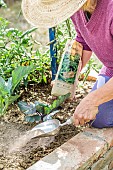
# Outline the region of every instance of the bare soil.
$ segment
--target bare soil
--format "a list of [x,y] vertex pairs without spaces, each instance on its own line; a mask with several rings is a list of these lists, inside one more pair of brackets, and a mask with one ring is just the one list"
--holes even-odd
[[[7,170],[22,170],[26,169],[30,166],[32,165],[43,157],[47,155],[55,149],[80,132],[85,127],[80,127],[76,128],[75,126],[71,125],[67,125],[61,128],[59,132],[56,136],[44,138],[35,138],[24,143],[23,141],[22,134],[31,129],[37,124],[35,123],[29,123],[24,121],[24,114],[20,112],[20,111],[17,106],[17,102],[16,104],[11,105],[5,116],[1,118],[0,123],[0,169]],[[62,108],[54,117],[54,118],[59,119],[62,123],[64,122],[73,114],[76,107],[80,101],[90,90],[94,82],[86,82],[84,86],[78,88],[76,92],[76,100],[72,101],[66,101],[62,104]],[[50,103],[54,100],[50,94],[51,90],[51,86],[50,85],[42,86],[34,85],[30,85],[27,90],[28,91],[23,91],[21,98],[18,100],[21,100],[29,102],[33,102],[34,100],[38,100],[43,101],[49,103]]]

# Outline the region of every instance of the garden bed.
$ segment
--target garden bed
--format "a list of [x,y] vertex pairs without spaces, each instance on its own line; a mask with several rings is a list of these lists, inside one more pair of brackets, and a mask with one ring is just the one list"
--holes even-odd
[[[17,103],[12,104],[4,117],[0,118],[0,137],[1,135],[0,142],[0,170],[22,170],[26,169],[31,166],[39,160],[47,155],[67,141],[74,136],[83,130],[83,127],[77,128],[72,125],[62,127],[58,134],[54,137],[40,139],[36,138],[31,140],[26,143],[25,142],[22,137],[23,133],[33,128],[37,123],[28,123],[24,121],[24,114],[20,112],[17,106]],[[45,86],[41,86],[34,84],[30,84],[25,92],[22,87],[21,90],[21,98],[19,98],[19,101],[33,102],[36,100],[44,101],[48,103],[52,103],[53,99],[51,95],[50,96],[51,90],[51,85]],[[0,9],[1,16],[2,16],[8,19],[10,23],[8,28],[17,28],[24,31],[28,30],[32,28],[25,20],[22,15],[19,11],[21,11],[21,1],[11,5],[11,8],[4,9]],[[84,86],[77,89],[76,94],[77,100],[71,101],[72,102],[66,101],[64,104],[63,102],[61,111],[56,114],[53,118],[59,119],[63,123],[73,114],[76,107],[82,98],[90,91],[91,87],[95,82],[85,82]],[[46,76],[50,75],[50,70],[46,70],[49,63],[51,62],[47,61],[46,67],[42,64],[48,59],[47,54],[43,57],[47,57],[41,60],[42,54],[40,54],[41,56],[37,56],[36,60],[29,58],[23,58],[23,52],[21,52],[22,56],[21,57],[19,51],[19,62],[21,61],[24,65],[28,64],[22,60],[25,60],[36,62],[39,64],[36,68],[40,68],[35,74],[36,81],[42,82],[38,79],[46,75]],[[38,49],[41,45],[41,52],[45,54],[45,49],[47,50],[49,46],[45,45],[49,43],[48,29],[39,29],[32,34],[37,43],[33,45],[35,45],[33,49]],[[63,24],[59,30],[61,29],[61,34],[57,35],[58,41],[62,40],[61,44],[58,49],[60,50],[60,57],[66,41],[65,41],[68,37],[68,31]],[[7,74],[7,68],[11,67],[10,61],[5,68]],[[40,73],[40,69],[42,69],[41,75],[42,76],[38,77],[38,73]],[[13,53],[13,59],[15,59],[17,53],[14,55]],[[32,52],[30,57],[34,57],[34,50],[32,56]],[[22,48],[19,47],[19,49],[24,49],[22,44]],[[14,60],[13,62],[14,63],[19,66]],[[7,62],[7,56],[6,58],[6,64]],[[15,40],[18,38],[16,36]],[[3,67],[5,65],[3,62]],[[73,35],[75,37],[73,32],[72,36]],[[18,43],[15,44],[18,45]],[[9,53],[12,54],[12,52]]]
[[[45,138],[39,139],[37,138],[33,139],[25,144],[24,143],[21,137],[22,133],[33,128],[36,124],[34,123],[28,123],[24,121],[24,114],[20,112],[16,104],[15,102],[15,104],[11,106],[9,110],[5,116],[1,118],[0,123],[0,137],[1,135],[0,142],[0,154],[1,160],[0,165],[0,169],[9,170],[23,170],[29,167],[39,160],[43,157],[47,155],[77,134],[84,129],[82,128],[77,128],[72,125],[68,125],[61,128],[60,132],[54,137]],[[80,87],[76,92],[77,97],[76,101],[70,101],[72,102],[66,101],[66,102],[62,104],[62,109],[53,117],[59,119],[62,123],[66,121],[74,112],[74,110],[80,101],[90,90],[94,82],[86,82],[84,86],[85,87]],[[21,100],[29,102],[29,101],[40,100],[50,103],[53,101],[51,94],[50,96],[51,88],[49,85],[45,86],[29,85],[27,91],[22,93]],[[19,147],[15,147],[17,146],[17,143]]]

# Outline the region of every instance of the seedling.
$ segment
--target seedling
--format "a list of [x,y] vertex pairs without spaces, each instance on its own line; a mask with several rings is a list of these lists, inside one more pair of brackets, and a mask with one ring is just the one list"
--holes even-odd
[[43,122],[43,118],[47,115],[49,114],[61,105],[65,100],[69,98],[70,94],[71,93],[67,93],[66,95],[59,96],[58,99],[54,100],[52,104],[49,105],[49,104],[42,103],[38,101],[36,101],[33,103],[28,104],[27,102],[22,101],[18,102],[18,105],[20,109],[25,115],[25,120],[28,122],[34,122],[42,120]]
[[14,71],[13,69],[12,76],[13,77],[8,78],[8,81],[5,81],[1,76],[0,79],[0,115],[1,117],[4,113],[5,115],[6,110],[7,110],[9,105],[15,101],[21,96],[19,95],[15,92],[15,91],[17,87],[21,81],[24,77],[25,76],[35,69],[35,66],[31,65],[32,66],[21,66],[17,68]]

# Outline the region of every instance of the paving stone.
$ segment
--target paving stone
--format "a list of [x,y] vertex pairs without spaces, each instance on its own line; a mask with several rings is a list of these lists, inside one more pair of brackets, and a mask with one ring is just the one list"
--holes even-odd
[[0,164],[0,170],[1,170],[5,167],[4,166],[3,164]]
[[111,148],[113,145],[113,128],[105,128],[101,129],[91,128],[85,128],[84,133],[89,134],[91,136],[93,137],[91,138],[100,138],[100,141],[102,139],[106,141]]
[[29,168],[27,169],[30,170],[77,170],[88,169],[93,163],[95,161],[107,151],[108,147],[108,146],[105,140],[98,138],[93,138],[93,137],[89,135],[89,136],[84,133],[80,133],[68,141],[60,147],[47,156],[43,158],[35,164]]

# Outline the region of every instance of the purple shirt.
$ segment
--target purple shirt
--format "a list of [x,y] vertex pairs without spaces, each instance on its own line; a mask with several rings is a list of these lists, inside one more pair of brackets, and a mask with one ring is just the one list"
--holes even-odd
[[113,76],[113,0],[98,0],[96,8],[89,21],[87,21],[87,20],[83,11],[84,10],[80,10],[74,14],[71,18],[75,26],[76,32],[77,30],[77,35],[76,40],[82,44],[84,50],[90,50],[94,52],[99,59],[103,64],[104,65],[101,70],[100,73],[111,77]]

